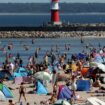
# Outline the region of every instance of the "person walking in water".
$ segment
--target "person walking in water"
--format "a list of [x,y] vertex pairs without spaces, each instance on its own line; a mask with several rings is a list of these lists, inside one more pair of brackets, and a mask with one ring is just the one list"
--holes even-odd
[[83,36],[82,34],[81,37],[81,43],[84,43]]
[[26,100],[25,93],[26,89],[23,84],[23,82],[22,82],[19,89],[19,96],[20,94],[19,99],[19,103],[22,95],[23,95],[23,96],[26,102]]

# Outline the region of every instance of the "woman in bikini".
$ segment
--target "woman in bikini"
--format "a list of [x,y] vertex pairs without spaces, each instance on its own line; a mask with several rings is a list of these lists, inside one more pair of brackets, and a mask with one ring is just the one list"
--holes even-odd
[[22,95],[23,95],[23,96],[26,102],[26,100],[25,93],[26,89],[23,84],[22,82],[19,89],[19,95],[20,93],[19,99],[19,103]]

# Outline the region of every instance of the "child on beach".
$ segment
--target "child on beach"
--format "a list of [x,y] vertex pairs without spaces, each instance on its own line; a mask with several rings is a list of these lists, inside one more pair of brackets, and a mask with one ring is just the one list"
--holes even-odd
[[26,105],[30,105],[28,102]]
[[15,105],[12,100],[7,101],[10,103],[7,105]]

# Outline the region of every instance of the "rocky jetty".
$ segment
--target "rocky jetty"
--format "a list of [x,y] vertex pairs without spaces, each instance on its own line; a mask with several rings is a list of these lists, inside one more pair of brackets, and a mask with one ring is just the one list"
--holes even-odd
[[105,37],[105,32],[103,31],[71,31],[69,32],[65,31],[67,32],[61,31],[57,32],[53,32],[45,31],[47,32],[43,31],[0,31],[0,38],[62,38],[71,37],[78,38],[82,36],[87,37]]

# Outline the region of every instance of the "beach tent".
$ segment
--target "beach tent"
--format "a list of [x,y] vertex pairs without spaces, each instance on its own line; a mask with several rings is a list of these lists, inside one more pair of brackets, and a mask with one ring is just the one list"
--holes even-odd
[[52,105],[71,105],[68,101],[64,100],[58,100]]
[[86,100],[89,102],[86,102],[90,105],[105,105],[105,102],[103,101],[102,101],[96,97],[91,97]]
[[6,101],[6,98],[2,92],[0,90],[0,101]]
[[47,90],[40,81],[37,81],[36,86],[36,93],[39,94],[48,94],[48,91]]
[[50,81],[51,79],[51,75],[47,72],[42,71],[40,72],[35,73],[34,77],[37,79]]
[[68,88],[70,87],[64,86],[60,86],[59,89],[58,95],[58,99],[66,99],[68,100],[72,97],[70,96],[74,93]]
[[77,80],[77,90],[80,91],[90,91],[91,85],[89,80]]
[[19,67],[14,73],[14,77],[21,77],[28,76],[29,72],[27,71],[28,70],[22,67]]
[[5,77],[9,80],[13,80],[14,78],[10,73],[8,70],[4,70],[0,71],[0,79],[4,79]]
[[4,95],[6,98],[13,98],[14,97],[12,92],[6,85],[2,84],[0,84],[0,90]]

